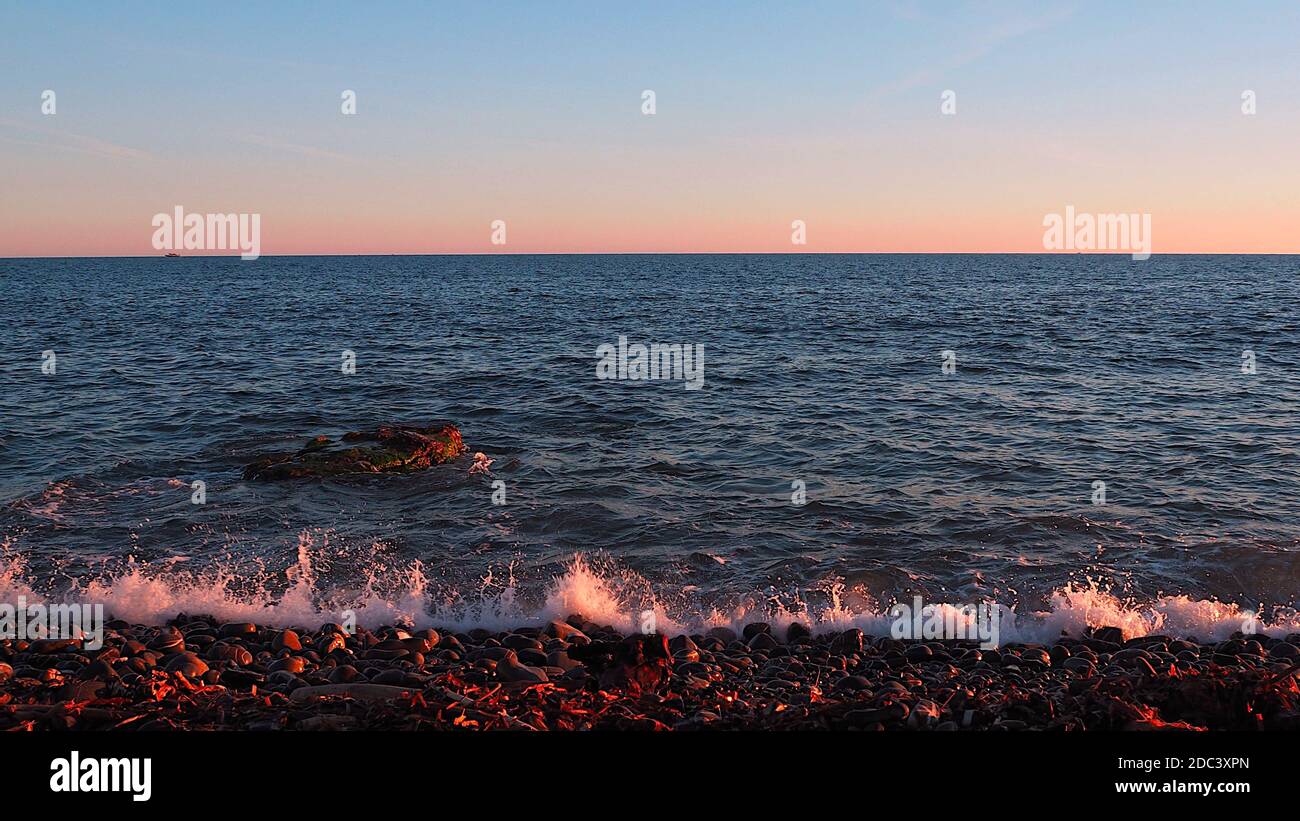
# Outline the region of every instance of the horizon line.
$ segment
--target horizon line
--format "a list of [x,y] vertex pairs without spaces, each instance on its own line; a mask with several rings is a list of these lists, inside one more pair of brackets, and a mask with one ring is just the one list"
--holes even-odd
[[[253,262],[265,258],[354,257],[511,257],[534,256],[964,256],[1131,257],[1132,251],[817,251],[489,251],[485,252],[436,252],[416,253],[394,252],[350,253],[298,253],[260,254],[256,260],[241,260],[239,254],[179,254],[175,256],[127,254],[77,255],[65,256],[41,255],[0,256],[0,261],[21,260],[180,259],[234,259],[244,262]],[[1300,256],[1300,251],[1215,251],[1211,252],[1151,252],[1150,257],[1205,256]]]

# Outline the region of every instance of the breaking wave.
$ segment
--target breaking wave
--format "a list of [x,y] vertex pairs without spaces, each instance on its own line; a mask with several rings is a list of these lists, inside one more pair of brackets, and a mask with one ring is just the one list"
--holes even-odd
[[[751,621],[767,621],[777,628],[798,620],[820,633],[856,627],[871,635],[889,635],[891,603],[877,602],[868,592],[835,586],[815,593],[825,603],[783,602],[763,593],[741,598],[744,603],[724,609],[686,604],[680,596],[657,591],[648,580],[597,556],[574,554],[557,575],[533,590],[516,581],[514,567],[488,571],[473,584],[446,584],[433,579],[419,560],[397,568],[377,558],[353,567],[360,581],[350,585],[324,582],[321,570],[329,564],[311,533],[299,535],[297,562],[282,572],[250,572],[233,564],[195,572],[174,561],[161,568],[133,561],[114,571],[44,585],[32,579],[24,556],[0,543],[0,603],[70,602],[102,604],[108,617],[143,624],[160,624],[182,613],[210,615],[224,621],[249,621],[264,625],[311,627],[344,619],[349,610],[363,627],[400,623],[421,627],[505,630],[580,613],[592,621],[626,631],[635,630],[643,612],[653,610],[657,629],[670,635],[722,626],[738,628]],[[1300,614],[1288,607],[1265,609],[1266,616],[1234,603],[1175,595],[1142,602],[1126,599],[1093,582],[1072,584],[1052,592],[1046,610],[998,603],[1002,642],[1047,643],[1062,635],[1078,636],[1091,627],[1118,626],[1127,638],[1156,634],[1217,642],[1245,629],[1280,637],[1300,631]],[[976,602],[925,602],[954,610]]]

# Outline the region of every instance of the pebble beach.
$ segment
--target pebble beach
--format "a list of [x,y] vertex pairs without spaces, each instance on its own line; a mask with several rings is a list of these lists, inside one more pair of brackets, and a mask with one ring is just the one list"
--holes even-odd
[[1150,635],[1126,640],[1119,628],[1102,627],[1046,645],[1013,644],[986,650],[969,641],[905,641],[869,636],[856,629],[816,634],[799,622],[778,628],[758,622],[691,635],[628,635],[578,616],[505,632],[477,629],[461,632],[391,626],[348,633],[337,624],[287,630],[182,614],[161,627],[110,621],[101,648],[87,651],[78,640],[0,641],[0,731],[84,730],[151,731],[186,729],[267,731],[442,730],[670,730],[1010,731],[1300,729],[1300,636],[1240,635],[1214,644]]

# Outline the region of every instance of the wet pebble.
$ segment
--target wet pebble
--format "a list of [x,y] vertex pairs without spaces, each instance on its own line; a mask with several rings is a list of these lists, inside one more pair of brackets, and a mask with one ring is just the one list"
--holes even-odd
[[791,622],[786,629],[786,642],[790,644],[799,643],[806,639],[810,639],[812,635],[811,630],[805,625],[799,622]]
[[306,668],[305,660],[300,657],[294,656],[289,656],[277,659],[268,666],[268,672],[274,672],[285,671],[296,675],[303,673]]
[[293,652],[298,652],[303,650],[299,635],[293,630],[286,629],[276,634],[272,640],[271,645],[273,650],[287,650]]
[[530,666],[536,666],[541,667],[547,664],[548,655],[543,650],[531,648],[524,648],[516,651],[516,656],[521,663]]
[[753,622],[743,625],[741,637],[744,641],[748,642],[756,635],[762,633],[770,633],[770,624],[763,622]]
[[497,678],[502,681],[514,683],[543,683],[548,681],[548,675],[541,669],[521,664],[512,650],[508,655],[501,657],[497,662],[495,672]]
[[851,675],[840,678],[835,685],[835,690],[842,690],[852,692],[864,691],[870,689],[870,680],[863,676],[857,675]]
[[174,655],[169,661],[166,668],[167,671],[181,673],[191,679],[199,678],[208,671],[209,667],[198,655],[192,652],[186,651]]
[[1268,650],[1269,657],[1283,659],[1295,659],[1300,657],[1300,648],[1293,644],[1286,642],[1280,642],[1272,645]]
[[928,646],[924,644],[917,644],[911,646],[906,650],[904,655],[907,661],[912,662],[923,662],[931,659],[934,654],[932,649]]
[[864,634],[859,628],[851,628],[837,634],[832,641],[831,646],[832,652],[845,655],[852,654],[862,654],[864,647]]
[[1096,627],[1091,634],[1091,638],[1101,642],[1116,644],[1122,644],[1124,640],[1122,628],[1112,626]]
[[251,623],[243,622],[234,622],[223,624],[218,631],[219,637],[232,638],[242,638],[256,636],[258,631],[257,626]]
[[748,648],[758,650],[772,650],[779,647],[779,642],[768,632],[761,631],[755,632],[748,638]]
[[553,620],[546,625],[546,627],[544,631],[548,636],[570,642],[576,639],[590,640],[579,628],[563,621]]
[[502,639],[502,645],[512,650],[531,649],[541,650],[545,648],[540,641],[528,636],[516,634],[509,634]]
[[1062,668],[1079,674],[1084,677],[1090,677],[1094,674],[1095,670],[1094,664],[1086,658],[1076,656],[1065,660],[1061,665]]

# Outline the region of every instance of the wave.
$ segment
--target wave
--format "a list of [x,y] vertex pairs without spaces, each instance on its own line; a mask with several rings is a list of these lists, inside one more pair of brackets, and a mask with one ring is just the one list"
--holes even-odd
[[[318,571],[323,548],[309,532],[300,533],[296,563],[283,572],[253,574],[233,565],[192,572],[179,561],[153,566],[131,560],[123,568],[91,578],[67,579],[60,590],[31,578],[25,557],[0,543],[0,604],[71,602],[103,605],[107,617],[140,624],[162,624],[182,613],[209,615],[223,621],[247,621],[274,627],[312,627],[353,617],[358,625],[372,628],[397,623],[462,631],[477,628],[501,631],[581,614],[593,622],[629,632],[638,629],[647,610],[653,612],[656,628],[669,635],[700,632],[718,626],[740,630],[746,622],[765,621],[778,630],[795,621],[811,626],[815,634],[857,627],[870,636],[890,635],[890,604],[880,604],[867,592],[834,585],[817,593],[827,603],[778,602],[768,593],[742,597],[748,603],[723,610],[676,604],[636,573],[583,553],[575,554],[540,591],[527,591],[516,582],[513,568],[488,572],[471,585],[434,584],[419,560],[397,568],[376,558],[359,567],[359,583],[348,586],[324,583]],[[1079,636],[1094,627],[1118,626],[1126,638],[1154,635],[1218,642],[1238,632],[1257,632],[1279,637],[1300,632],[1300,613],[1291,608],[1273,607],[1267,619],[1235,603],[1177,595],[1137,603],[1091,581],[1072,584],[1051,593],[1044,611],[989,601],[998,611],[1001,643],[1049,643],[1064,635]],[[927,602],[948,615],[980,602]]]
[[119,486],[112,485],[92,476],[77,476],[48,483],[41,491],[7,502],[7,508],[32,518],[58,524],[66,522],[74,510],[80,516],[102,512],[107,504],[125,500],[140,500],[172,494],[181,488],[189,489],[189,483],[173,477],[142,477]]

